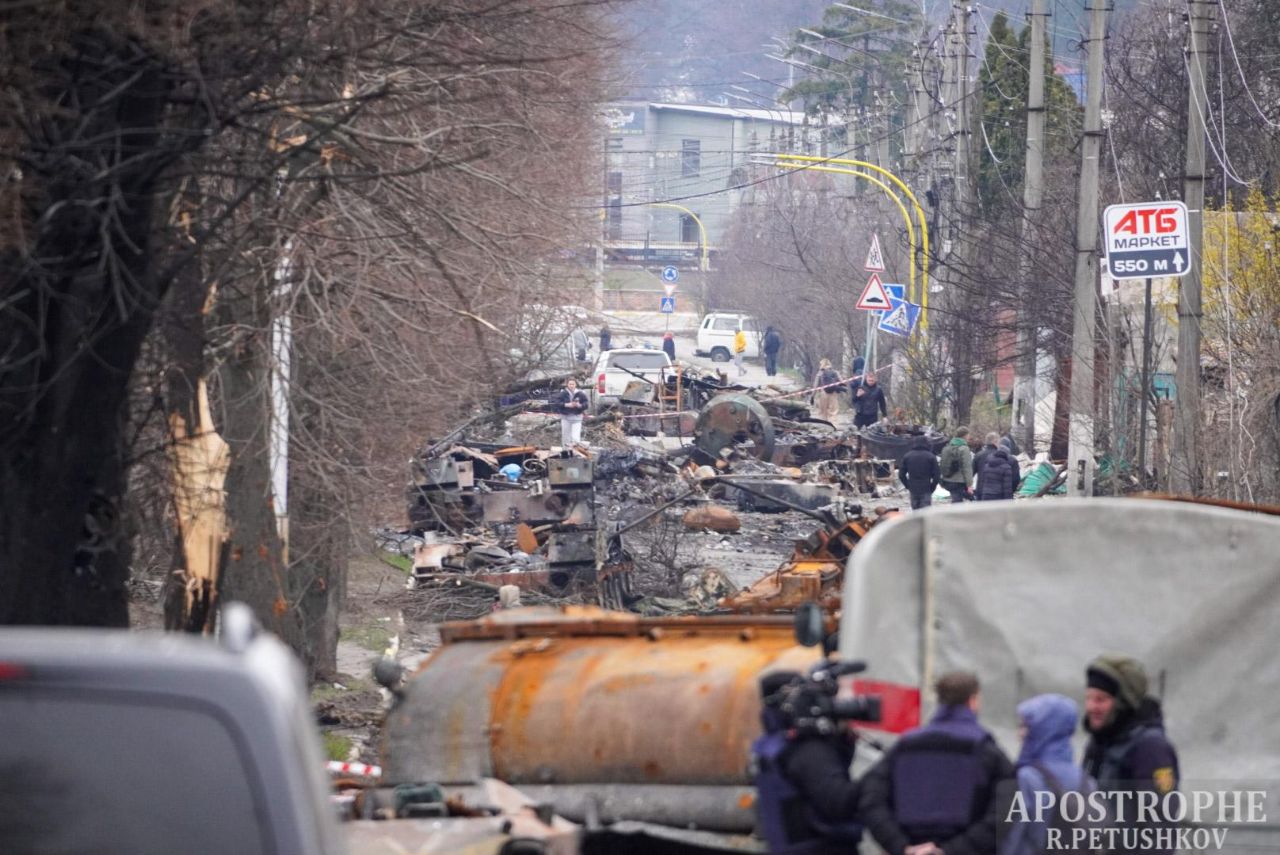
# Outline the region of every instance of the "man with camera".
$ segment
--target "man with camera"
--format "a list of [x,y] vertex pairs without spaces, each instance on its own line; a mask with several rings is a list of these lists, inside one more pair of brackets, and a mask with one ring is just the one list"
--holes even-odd
[[873,836],[889,855],[985,855],[996,852],[997,805],[996,793],[998,782],[1013,777],[1014,767],[987,730],[978,723],[979,684],[975,674],[954,671],[939,678],[936,684],[938,709],[929,724],[905,734],[861,780],[860,816]]
[[856,736],[847,724],[850,719],[878,717],[878,710],[863,700],[841,701],[835,698],[839,668],[833,663],[820,665],[807,677],[795,671],[774,672],[761,678],[763,735],[753,744],[760,829],[772,852],[793,855],[822,855],[855,852],[863,830],[855,818],[860,789],[850,776]]

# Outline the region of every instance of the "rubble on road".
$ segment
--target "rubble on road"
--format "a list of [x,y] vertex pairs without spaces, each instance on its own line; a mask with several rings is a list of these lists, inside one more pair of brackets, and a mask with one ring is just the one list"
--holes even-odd
[[[845,558],[871,525],[906,502],[893,474],[898,450],[923,435],[940,447],[947,439],[932,428],[906,425],[843,431],[811,417],[802,392],[730,384],[725,376],[678,365],[660,385],[637,379],[618,404],[586,418],[582,444],[566,450],[553,444],[558,435],[558,416],[527,400],[518,412],[503,409],[490,419],[477,418],[424,447],[413,459],[408,491],[409,535],[418,538],[405,607],[420,619],[450,619],[487,614],[503,585],[517,586],[530,604],[592,603],[653,614],[725,611],[786,611],[807,598],[835,604]],[[877,516],[864,516],[861,503],[870,497],[885,506]]]

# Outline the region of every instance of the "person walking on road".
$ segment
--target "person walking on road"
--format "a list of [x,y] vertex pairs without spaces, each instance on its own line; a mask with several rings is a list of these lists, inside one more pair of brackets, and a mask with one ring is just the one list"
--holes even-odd
[[876,423],[881,416],[888,418],[887,403],[883,389],[878,386],[876,374],[868,372],[862,382],[851,381],[852,397],[852,406],[854,413],[855,428],[866,427]]
[[941,485],[951,493],[951,503],[959,503],[973,497],[970,485],[973,479],[973,455],[967,440],[969,430],[967,426],[959,426],[955,432],[952,439],[943,450],[940,459]]
[[575,378],[568,378],[564,387],[553,396],[551,403],[555,406],[561,417],[561,446],[568,448],[580,443],[583,419],[583,415],[589,406],[589,400],[586,394],[578,389]]
[[999,446],[983,459],[982,469],[978,472],[975,493],[976,500],[983,501],[1012,499],[1018,482],[1018,467],[1016,461],[1011,458],[1006,447]]
[[782,344],[781,336],[772,326],[768,326],[763,337],[762,348],[765,356],[766,372],[768,376],[777,376],[777,357]]
[[734,361],[738,371],[738,375],[741,376],[745,374],[746,370],[743,363],[747,346],[747,340],[745,332],[740,328],[735,332],[734,343]]
[[913,510],[930,506],[932,502],[932,494],[938,485],[940,472],[938,459],[934,454],[928,440],[923,436],[913,442],[913,447],[904,455],[899,471],[899,478],[910,494],[910,505]]
[[675,358],[675,346],[673,333],[668,331],[664,335],[662,349],[674,364]]
[[978,723],[979,683],[975,674],[954,671],[939,677],[936,686],[938,708],[928,725],[906,733],[860,780],[859,812],[862,821],[885,852],[898,855],[994,855],[997,843],[997,785],[1013,777],[1014,768],[988,731]]
[[837,412],[840,389],[838,372],[835,371],[829,359],[823,357],[819,364],[819,371],[815,376],[813,384],[814,388],[813,399],[817,406],[816,418],[831,422]]
[[611,350],[611,331],[606,322],[599,331],[600,351],[601,353]]

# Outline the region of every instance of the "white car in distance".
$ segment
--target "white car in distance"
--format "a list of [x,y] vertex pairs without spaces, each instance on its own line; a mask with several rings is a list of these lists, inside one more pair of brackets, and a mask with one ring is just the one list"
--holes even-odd
[[747,359],[760,357],[761,334],[755,317],[742,313],[716,312],[707,314],[703,319],[697,331],[695,354],[699,356],[710,356],[715,362],[729,362],[732,358],[736,332],[741,328],[746,334],[746,349],[744,355]]
[[618,348],[601,353],[597,361],[592,375],[593,381],[590,392],[593,411],[607,405],[617,404],[631,382],[643,379],[656,386],[661,383],[672,364],[664,351],[644,348]]

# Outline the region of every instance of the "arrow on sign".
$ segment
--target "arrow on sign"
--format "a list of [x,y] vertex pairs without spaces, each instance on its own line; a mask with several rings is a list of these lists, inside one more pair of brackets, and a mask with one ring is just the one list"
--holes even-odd
[[1180,252],[1174,254],[1173,262],[1177,271],[1181,271],[1184,265],[1185,261],[1183,257]]

